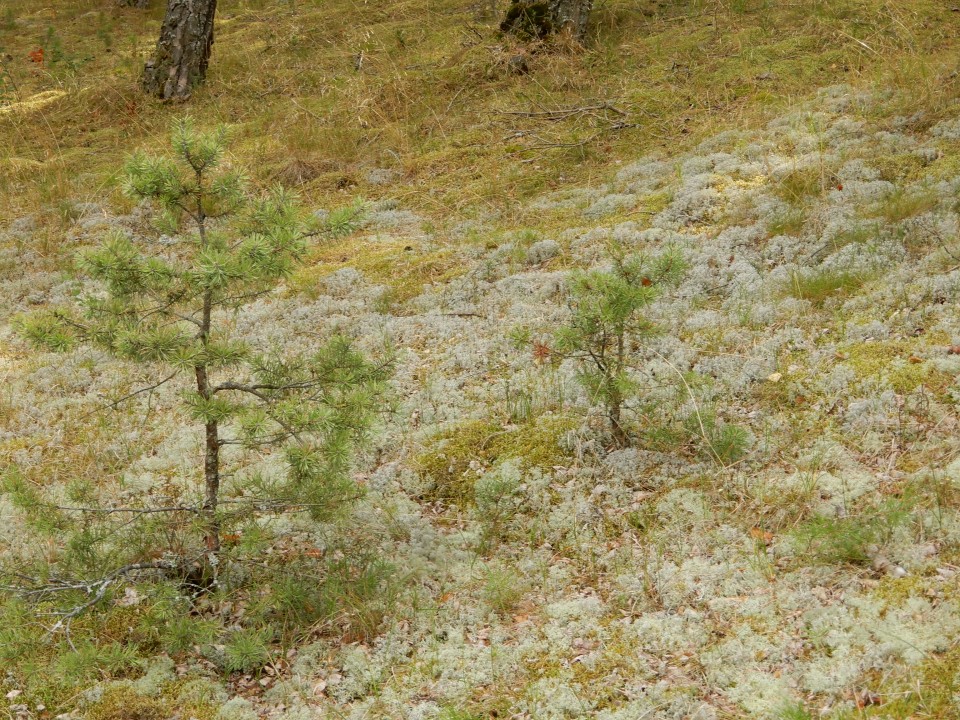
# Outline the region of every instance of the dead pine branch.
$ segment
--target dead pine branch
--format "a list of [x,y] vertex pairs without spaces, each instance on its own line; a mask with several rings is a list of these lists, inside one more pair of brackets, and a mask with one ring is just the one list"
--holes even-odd
[[617,106],[613,101],[606,100],[584,105],[565,108],[548,108],[525,111],[521,110],[494,110],[494,114],[505,117],[529,119],[535,125],[539,125],[572,121],[581,131],[581,138],[575,137],[569,140],[558,137],[551,138],[545,137],[534,128],[511,128],[509,133],[502,137],[501,142],[528,138],[534,141],[527,146],[513,150],[518,153],[556,149],[569,149],[582,148],[596,142],[609,133],[640,127],[638,123],[632,122],[628,112]]
[[52,611],[49,615],[59,618],[48,631],[48,636],[52,637],[62,631],[72,649],[76,650],[70,635],[70,625],[73,620],[104,600],[110,587],[121,580],[135,574],[150,571],[169,571],[180,567],[183,561],[179,558],[132,563],[116,568],[100,578],[85,580],[68,580],[52,577],[45,580],[20,574],[15,574],[24,584],[1,586],[4,590],[38,602],[45,600],[54,595],[80,592],[86,595],[87,599],[63,610]]

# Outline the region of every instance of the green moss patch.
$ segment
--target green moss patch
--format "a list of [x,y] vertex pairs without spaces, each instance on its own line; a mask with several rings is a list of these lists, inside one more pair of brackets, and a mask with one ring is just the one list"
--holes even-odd
[[387,285],[390,302],[403,302],[419,295],[427,284],[446,282],[466,272],[466,266],[451,249],[425,249],[412,247],[408,241],[372,241],[367,238],[361,239],[351,238],[325,245],[315,251],[310,265],[300,270],[293,278],[290,284],[291,288],[308,296],[318,296],[323,278],[340,269],[350,266],[361,272],[369,283]]
[[118,684],[107,687],[104,691],[100,699],[87,709],[86,716],[87,720],[165,720],[171,716],[172,707],[161,699],[141,694],[129,685]]
[[437,501],[471,502],[473,493],[473,486],[479,472],[507,459],[515,459],[522,468],[539,468],[548,470],[569,460],[570,452],[562,444],[562,437],[577,425],[572,418],[561,416],[544,416],[533,422],[517,426],[504,426],[489,420],[471,420],[437,434],[430,439],[428,449],[420,453],[414,461],[417,472],[430,483],[430,488],[425,494],[425,499]]
[[906,340],[881,342],[866,342],[848,346],[842,350],[846,357],[846,362],[857,374],[859,378],[884,378],[888,380],[893,389],[899,393],[906,393],[915,390],[922,385],[926,385],[935,390],[940,389],[950,382],[949,375],[937,370],[915,353],[924,351],[917,344]]
[[921,177],[926,163],[922,157],[913,153],[888,154],[874,155],[868,158],[867,162],[879,172],[881,179],[894,183],[901,183],[907,181],[913,181]]

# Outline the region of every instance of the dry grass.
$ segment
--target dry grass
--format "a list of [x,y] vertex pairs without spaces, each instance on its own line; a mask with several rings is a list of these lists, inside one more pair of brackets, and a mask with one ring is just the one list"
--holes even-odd
[[790,279],[787,292],[796,298],[810,301],[817,307],[822,307],[829,298],[836,296],[844,297],[854,294],[867,279],[861,274],[828,270],[807,274],[793,273]]
[[[240,162],[258,168],[255,181],[294,183],[312,204],[342,204],[344,195],[378,196],[388,192],[423,213],[445,218],[492,210],[513,225],[528,219],[524,199],[548,189],[607,178],[614,158],[681,147],[725,128],[755,125],[828,83],[883,81],[931,110],[923,122],[930,122],[954,95],[957,15],[936,1],[843,0],[839,2],[610,2],[601,6],[589,48],[518,48],[496,34],[494,20],[481,14],[487,3],[411,0],[358,6],[345,0],[274,5],[256,0],[233,0],[222,4],[210,79],[187,106],[162,105],[138,94],[137,73],[157,31],[162,8],[140,11],[92,0],[66,0],[46,9],[29,0],[12,0],[0,22],[0,135],[6,139],[0,152],[0,222],[37,210],[47,215],[67,201],[103,199],[122,156],[139,145],[158,146],[172,117],[188,111],[205,121],[229,123],[240,142],[234,146]],[[401,180],[387,189],[365,184],[365,169],[377,166],[398,170]],[[507,59],[518,52],[529,53],[530,74],[510,75]],[[513,114],[605,105],[614,107],[553,116]],[[39,46],[46,50],[42,66],[27,58]]]
[[[160,0],[148,11],[120,8],[110,0],[58,0],[54,10],[34,0],[6,0],[0,14],[0,223],[35,212],[40,226],[32,237],[51,268],[69,248],[62,237],[79,201],[124,207],[113,182],[123,157],[136,147],[161,148],[172,118],[189,111],[204,125],[225,122],[234,133],[233,158],[260,185],[277,182],[296,187],[308,207],[345,207],[357,196],[373,201],[388,195],[424,218],[421,234],[403,238],[345,231],[319,245],[290,283],[291,293],[326,293],[322,278],[346,265],[361,270],[366,281],[388,287],[380,301],[386,311],[471,269],[477,248],[490,249],[528,227],[538,232],[516,240],[515,247],[583,222],[577,208],[532,209],[527,200],[551,190],[596,185],[608,179],[619,165],[651,152],[670,157],[723,130],[759,127],[833,82],[890,89],[889,99],[864,111],[879,128],[901,113],[920,131],[955,109],[960,16],[936,0],[611,0],[601,3],[589,48],[521,48],[500,37],[475,0],[402,0],[362,3],[351,0],[222,0],[211,77],[187,105],[165,105],[141,96],[135,80],[160,24]],[[483,419],[426,436],[427,443],[407,467],[433,483],[426,496],[469,506],[477,473],[506,458],[546,471],[570,459],[556,440],[574,426],[564,415],[511,426]],[[25,472],[26,481],[66,487],[75,478],[119,486],[130,459],[106,454],[104,438],[118,434],[128,418],[118,413],[98,424],[83,421],[84,407],[63,414],[63,446],[36,435],[5,440],[0,453],[9,457],[33,443],[43,449],[43,459]],[[783,382],[767,382],[755,391],[762,409],[787,418],[764,452],[785,465],[841,421],[814,411],[799,355],[783,359]],[[926,389],[944,397],[952,376],[915,359],[913,346],[847,348],[847,364],[857,377],[887,381],[899,393]],[[753,513],[730,522],[782,534],[810,519],[821,497],[813,482],[751,500]],[[816,202],[831,186],[830,168],[800,168],[774,189],[791,207],[769,225],[770,234],[798,234],[815,219]],[[780,291],[827,310],[881,282],[862,273],[798,273]],[[902,193],[875,208],[877,222],[914,217],[929,209],[929,197]],[[485,604],[506,613],[520,597],[508,574],[487,577]],[[611,224],[661,210],[670,196],[660,193],[602,221]],[[880,168],[882,175],[903,184],[922,171],[891,155]],[[947,702],[956,685],[937,661],[923,671]],[[623,521],[648,534],[657,510],[640,504]],[[462,219],[482,219],[476,234],[456,243],[446,230]],[[870,241],[873,227],[836,236],[831,247]],[[530,74],[510,75],[507,60],[517,52],[529,53]],[[372,167],[393,170],[393,184],[372,185],[366,177]],[[152,420],[160,431],[177,423],[168,407]],[[856,542],[838,548],[857,560],[861,537],[841,526]],[[44,46],[45,65],[29,61],[27,53]],[[433,340],[425,334],[408,340],[418,352]],[[810,324],[830,323],[827,311],[810,314]],[[130,456],[158,442],[143,435]],[[559,545],[559,552],[578,560],[578,549]],[[418,382],[428,375],[426,361],[413,376]],[[13,265],[0,268],[0,276],[23,271]],[[0,417],[13,406],[0,397]]]

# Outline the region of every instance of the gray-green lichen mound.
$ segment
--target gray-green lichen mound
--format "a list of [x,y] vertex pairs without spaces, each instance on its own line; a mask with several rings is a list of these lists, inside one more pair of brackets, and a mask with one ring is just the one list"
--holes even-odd
[[[347,523],[323,524],[298,516],[262,520],[260,541],[280,558],[300,547],[333,557],[351,542],[389,562],[394,595],[347,596],[370,611],[339,637],[324,634],[333,612],[281,652],[261,637],[259,662],[231,674],[234,684],[190,686],[182,675],[216,676],[238,648],[244,608],[224,605],[224,637],[189,636],[205,653],[195,667],[132,670],[89,703],[90,717],[121,718],[117,705],[136,699],[144,717],[160,717],[176,696],[222,720],[254,718],[599,718],[603,720],[759,718],[956,717],[960,682],[960,467],[956,404],[960,397],[960,118],[935,123],[887,116],[879,96],[836,86],[760,129],[726,132],[683,155],[630,158],[603,185],[540,197],[538,207],[563,219],[563,228],[499,228],[493,219],[471,234],[420,226],[400,209],[377,210],[376,224],[360,228],[372,253],[410,246],[408,286],[368,258],[316,279],[311,268],[238,311],[231,328],[243,342],[292,357],[346,327],[361,348],[394,347],[393,402],[353,474],[365,492]],[[683,274],[643,307],[652,330],[627,348],[622,415],[628,447],[616,448],[604,409],[584,381],[580,355],[559,355],[555,332],[571,319],[569,283],[573,270],[609,270],[612,248],[651,258],[669,250],[683,259]],[[0,448],[26,477],[37,472],[67,425],[139,378],[129,365],[76,351],[56,360],[20,349],[0,352],[5,419]],[[131,462],[96,491],[106,498],[187,486],[182,459],[196,453],[200,439],[174,417],[177,387],[171,383],[151,398],[164,421],[96,436],[100,453],[123,453]],[[27,294],[20,280],[7,280],[0,291],[14,309],[70,295],[69,281],[44,275]],[[28,519],[0,497],[0,549],[22,552]],[[270,473],[276,457],[230,448],[238,480]],[[60,475],[50,489],[68,501],[70,490]],[[417,258],[442,272],[418,276]],[[263,679],[268,692],[240,694]],[[22,346],[5,327],[6,348]],[[135,217],[114,220],[134,232]]]

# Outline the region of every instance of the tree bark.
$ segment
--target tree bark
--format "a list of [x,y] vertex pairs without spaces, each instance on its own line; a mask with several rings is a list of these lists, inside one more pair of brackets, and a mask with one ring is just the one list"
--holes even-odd
[[154,57],[145,64],[142,81],[143,91],[164,99],[185,99],[189,97],[194,87],[202,82],[205,78],[214,37],[213,32],[217,0],[168,0],[167,9]]
[[608,408],[608,417],[615,443],[618,448],[625,448],[629,446],[629,439],[621,424],[621,411],[622,403],[619,399],[611,402]]
[[568,29],[579,42],[585,41],[589,19],[593,4],[593,0],[550,0],[549,4],[552,21],[556,31]]
[[610,389],[611,393],[608,399],[608,415],[615,441],[618,447],[623,448],[628,446],[629,440],[621,424],[621,409],[624,401],[617,381],[625,371],[626,365],[626,339],[625,330],[621,327],[617,333],[617,347],[615,373],[610,379]]
[[[206,527],[205,532],[205,543],[209,551],[216,553],[220,548],[220,540],[219,523],[216,516],[218,504],[220,479],[219,470],[219,461],[220,443],[217,421],[212,420],[205,423],[204,491],[203,513]],[[210,399],[210,390],[206,366],[197,366],[195,370],[198,392],[204,399]]]
[[[205,534],[205,543],[209,552],[216,553],[220,551],[220,531],[216,513],[218,505],[220,484],[219,463],[219,456],[221,445],[217,420],[208,420],[205,424],[204,491],[203,513],[206,525]],[[205,363],[194,366],[198,394],[205,400],[209,400],[212,396],[207,366]],[[212,299],[208,290],[204,299],[203,315],[201,323],[200,340],[205,348],[208,342],[211,323]]]
[[[203,512],[206,524],[205,535],[205,543],[209,551],[214,554],[220,551],[220,529],[217,513],[220,486],[219,457],[221,444],[217,419],[208,419],[205,425],[204,492]],[[205,352],[209,343],[212,324],[212,314],[214,301],[212,289],[207,288],[203,295],[203,303],[198,338]],[[197,225],[201,248],[207,249],[206,218],[202,194],[203,180],[202,169],[195,168],[197,188],[195,219]],[[204,400],[209,401],[213,394],[210,382],[207,362],[203,361],[194,366],[198,393]]]
[[501,31],[514,33],[523,37],[541,38],[560,32],[567,31],[579,42],[585,42],[590,15],[595,0],[512,0],[500,25]]

